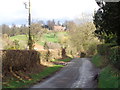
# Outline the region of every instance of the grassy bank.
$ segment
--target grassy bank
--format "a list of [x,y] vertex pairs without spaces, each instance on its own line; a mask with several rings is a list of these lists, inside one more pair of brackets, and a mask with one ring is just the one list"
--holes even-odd
[[67,62],[71,61],[72,58],[67,58],[65,59],[60,59],[54,60],[56,59],[52,60],[50,60],[54,62],[55,61],[60,61]]
[[92,58],[92,61],[97,67],[101,67],[102,65],[103,60],[101,56],[97,54]]
[[116,69],[109,65],[106,67],[101,71],[99,79],[98,88],[118,88],[120,85],[120,78],[119,80],[120,76],[119,78],[119,73]]
[[97,54],[93,56],[92,61],[96,66],[102,69],[103,68],[107,66],[108,64],[108,60],[106,59],[107,58],[98,54]]
[[120,85],[120,72],[115,68],[111,65],[109,64],[104,63],[106,62],[105,58],[104,58],[101,56],[97,54],[98,55],[95,55],[92,59],[92,63],[94,63],[97,67],[101,68],[101,71],[99,77],[98,88],[118,88]]
[[[67,35],[67,32],[58,32],[54,33],[52,32],[48,32],[50,33],[45,33],[41,36],[41,40],[38,40],[37,43],[41,45],[44,45],[45,42],[48,42],[59,43],[59,38],[64,36]],[[22,43],[25,42],[24,44],[26,44],[26,43],[28,39],[29,38],[25,35],[18,35],[10,37],[11,40],[19,40],[21,44],[21,42],[22,40]],[[38,36],[37,38],[39,38]]]
[[28,80],[20,81],[15,78],[13,78],[10,80],[4,85],[3,84],[3,88],[21,88],[28,87],[33,84],[39,81],[40,81],[47,76],[48,76],[59,70],[59,69],[63,67],[62,65],[57,65],[50,67],[46,67],[42,72],[35,74],[30,74],[31,80]]
[[51,33],[46,33],[42,35],[41,40],[42,41],[38,41],[39,44],[44,45],[45,41],[46,42],[59,43],[59,38],[63,37],[63,36],[67,35],[67,32],[59,32],[53,33],[55,32],[49,32]]
[[[4,84],[3,83],[3,88],[26,88],[38,82],[39,82],[45,78],[52,75],[57,71],[58,71],[63,67],[65,66],[62,65],[54,65],[50,67],[46,67],[43,69],[44,70],[38,73],[34,73],[30,74],[31,79],[29,80],[23,80],[21,81],[15,78],[12,78],[6,81],[7,82],[3,82]],[[71,58],[65,58],[67,59],[63,59],[55,60],[56,61],[62,61],[67,62],[71,60]]]

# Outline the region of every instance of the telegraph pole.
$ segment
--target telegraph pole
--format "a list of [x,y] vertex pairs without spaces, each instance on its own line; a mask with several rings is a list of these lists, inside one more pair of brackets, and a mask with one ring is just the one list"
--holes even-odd
[[29,50],[31,50],[32,49],[33,43],[31,35],[31,4],[30,0],[29,1],[29,10],[28,8],[29,12],[29,19],[28,17],[29,25],[29,37],[28,42]]
[[29,0],[28,5],[29,3],[28,8],[26,3],[23,4],[25,4],[25,8],[28,9],[28,14],[29,12],[28,19],[29,30],[28,34],[29,38],[28,36],[28,42],[29,50],[32,50],[33,46],[33,42],[31,34],[31,4],[30,0]]

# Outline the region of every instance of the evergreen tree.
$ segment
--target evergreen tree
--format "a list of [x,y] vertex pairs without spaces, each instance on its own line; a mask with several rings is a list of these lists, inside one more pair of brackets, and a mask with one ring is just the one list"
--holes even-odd
[[105,2],[105,4],[102,2],[97,2],[97,3],[100,7],[96,13],[95,12],[94,19],[94,23],[96,27],[95,33],[100,39],[104,39],[105,41],[105,43],[109,43],[113,42],[112,43],[116,40],[116,42],[119,46],[120,44],[120,29],[119,31],[120,27],[120,2]]

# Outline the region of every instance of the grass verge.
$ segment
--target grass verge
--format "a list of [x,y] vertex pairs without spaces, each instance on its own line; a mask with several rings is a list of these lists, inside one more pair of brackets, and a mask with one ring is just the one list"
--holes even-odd
[[119,73],[116,69],[109,65],[103,69],[100,73],[99,81],[98,86],[98,88],[118,88],[120,85],[120,77]]
[[55,61],[59,61],[68,62],[72,60],[72,58],[68,57],[70,58],[60,59],[54,60],[56,59],[50,60],[54,62]]
[[46,67],[42,72],[35,74],[31,74],[30,77],[31,75],[31,80],[24,80],[24,82],[22,81],[17,80],[16,78],[12,78],[8,83],[9,84],[3,85],[3,88],[23,88],[28,87],[33,84],[37,82],[42,80],[44,78],[54,73],[59,70],[59,69],[63,67],[63,65],[55,65],[51,67]]
[[[59,70],[63,67],[65,66],[61,65],[53,65],[55,66],[47,67],[44,69],[42,69],[44,70],[39,73],[35,74],[34,73],[30,74],[31,80],[25,80],[21,81],[15,78],[11,78],[10,80],[6,81],[7,82],[4,86],[3,84],[3,88],[27,88],[32,85],[38,82],[39,82],[45,78],[50,76],[54,74],[55,72]],[[63,59],[59,59],[54,61],[62,61],[67,62],[71,61],[72,58],[67,58]]]
[[106,57],[104,57],[98,54],[94,55],[92,59],[92,63],[96,65],[97,67],[102,68],[106,67],[108,64],[108,59],[107,61]]
[[94,57],[93,55],[92,62],[93,63],[98,67],[102,66],[102,60],[101,62],[102,58],[100,55],[96,54]]
[[98,88],[119,88],[120,84],[120,71],[119,71],[111,65],[109,63],[104,57],[97,54],[98,55],[95,55],[92,59],[92,63],[93,63],[98,67],[102,69],[99,76]]

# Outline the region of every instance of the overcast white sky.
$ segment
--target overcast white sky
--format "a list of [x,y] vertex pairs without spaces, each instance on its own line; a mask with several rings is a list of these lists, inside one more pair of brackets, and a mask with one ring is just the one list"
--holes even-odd
[[[72,19],[81,17],[82,12],[83,13],[86,13],[93,14],[93,13],[96,8],[97,11],[98,7],[95,1],[96,0],[31,0],[32,15],[32,19],[37,20],[54,19]],[[25,9],[23,2],[28,2],[28,0],[0,0],[0,24],[4,24],[2,23],[9,24],[22,24],[27,23],[27,18],[28,14],[27,9]]]

